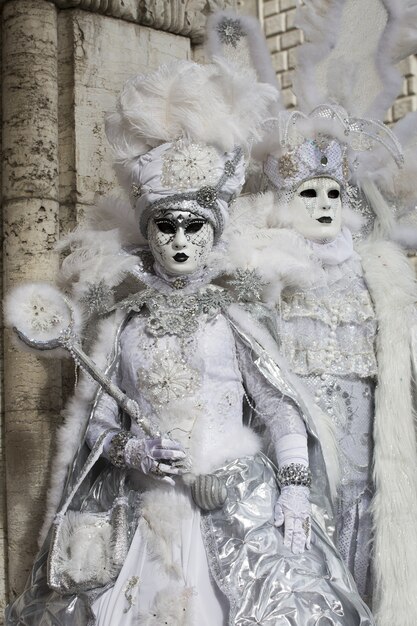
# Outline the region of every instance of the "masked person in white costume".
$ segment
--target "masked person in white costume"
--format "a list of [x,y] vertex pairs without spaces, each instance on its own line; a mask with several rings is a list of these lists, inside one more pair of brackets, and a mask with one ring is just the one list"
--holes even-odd
[[[109,117],[107,131],[118,156],[121,175],[131,194],[136,223],[132,232],[141,232],[149,247],[141,252],[133,244],[130,218],[115,231],[116,222],[128,219],[120,214],[81,230],[68,238],[73,249],[63,269],[77,279],[73,294],[88,306],[100,299],[102,320],[92,357],[134,404],[133,420],[120,412],[117,401],[84,377],[72,405],[62,444],[77,433],[72,443],[73,459],[66,449],[54,469],[67,477],[64,494],[77,485],[69,513],[75,521],[87,513],[125,507],[125,517],[118,516],[110,555],[114,569],[110,574],[98,557],[98,522],[72,542],[79,529],[75,523],[65,539],[70,547],[57,557],[56,542],[47,536],[25,593],[7,611],[7,625],[54,626],[118,625],[221,626],[228,624],[315,624],[323,622],[337,626],[371,626],[374,619],[360,599],[345,565],[312,516],[310,501],[329,500],[331,485],[324,469],[323,450],[302,388],[285,375],[272,337],[243,309],[232,302],[229,293],[211,283],[220,270],[213,265],[212,253],[218,249],[231,201],[243,185],[245,166],[242,148],[236,145],[253,137],[273,95],[267,86],[252,85],[253,92],[263,94],[264,110],[252,115],[249,82],[225,68],[181,62],[126,83],[115,114]],[[248,393],[271,440],[279,476],[268,458],[262,455],[260,440],[243,422],[243,400]],[[78,478],[87,447],[101,454],[100,462],[79,486]],[[121,267],[134,286],[114,303],[105,300],[106,286],[123,287]],[[210,136],[205,115],[214,89],[218,116]],[[200,93],[187,96],[187,108],[178,110],[178,99],[189,84],[198,85]],[[234,93],[231,107],[227,99],[232,84],[244,86],[241,103]],[[158,110],[162,111],[158,135],[150,129]],[[143,431],[143,415],[153,426],[153,435]],[[238,125],[234,116],[240,102],[242,116]],[[243,112],[251,121],[242,129]],[[119,542],[123,532],[128,545]],[[218,90],[223,79],[228,87]],[[61,512],[54,524],[63,522]]]
[[[417,513],[417,453],[413,407],[412,367],[414,355],[416,283],[412,268],[398,243],[416,246],[415,220],[416,114],[411,114],[390,129],[380,121],[400,90],[403,81],[396,65],[399,59],[417,50],[417,13],[414,3],[378,2],[363,4],[334,0],[322,11],[321,2],[306,3],[298,11],[297,24],[304,28],[306,43],[300,47],[293,82],[299,110],[286,111],[278,98],[274,120],[270,123],[262,155],[264,182],[257,187],[274,190],[240,201],[229,232],[230,268],[258,272],[259,294],[274,312],[278,343],[289,367],[311,391],[311,402],[332,418],[341,468],[335,525],[327,515],[328,530],[355,579],[360,593],[371,604],[379,626],[413,626],[417,621],[417,543],[414,530]],[[257,60],[254,27],[244,17],[217,16],[211,24],[211,47],[227,57],[231,47],[234,58],[250,54],[261,76],[269,59]],[[356,42],[356,64],[350,59],[355,35],[367,29],[373,35],[369,40]],[[222,40],[223,19],[229,20],[229,42]]]

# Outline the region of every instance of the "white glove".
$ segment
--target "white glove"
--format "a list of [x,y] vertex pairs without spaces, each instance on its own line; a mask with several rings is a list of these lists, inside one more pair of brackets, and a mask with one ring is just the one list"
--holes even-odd
[[140,470],[146,475],[150,474],[170,484],[175,485],[172,475],[179,475],[189,471],[186,458],[186,453],[179,443],[166,437],[146,438],[140,438],[132,437],[126,444],[124,451],[124,456],[126,464],[132,468]]
[[303,553],[305,549],[310,549],[311,543],[311,505],[309,499],[309,488],[304,486],[292,485],[287,486],[283,486],[274,509],[275,524],[278,528],[284,524],[284,545],[292,550],[293,554],[299,554]]

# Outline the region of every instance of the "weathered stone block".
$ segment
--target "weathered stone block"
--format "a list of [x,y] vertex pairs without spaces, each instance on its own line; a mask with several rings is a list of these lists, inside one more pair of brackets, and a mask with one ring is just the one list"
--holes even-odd
[[407,79],[407,95],[416,95],[417,93],[417,76],[409,76]]
[[267,38],[267,45],[270,52],[272,54],[276,52],[280,51],[281,47],[280,40],[280,36],[274,36]]
[[267,0],[267,1],[263,3],[263,14],[265,18],[276,14],[279,13],[280,9],[279,0]]
[[194,43],[200,43],[204,38],[206,16],[211,12],[234,6],[232,0],[90,0],[51,0],[59,9],[78,9],[148,26],[154,29],[190,37]]
[[274,68],[276,72],[280,72],[285,70],[288,69],[288,53],[285,51],[281,52],[279,52],[272,55],[272,63]]
[[296,13],[297,13],[296,9],[293,9],[286,12],[285,11],[286,25],[286,30],[291,30],[296,27],[295,26],[295,21]]
[[142,24],[156,29],[186,36],[191,38],[194,44],[203,41],[205,34],[205,24],[208,13],[230,7],[233,7],[233,3],[229,0],[183,0],[181,3],[176,0],[145,0],[139,3],[139,10],[138,21]]
[[267,37],[281,33],[285,31],[285,15],[275,15],[265,19],[264,28],[265,26],[265,32]]
[[297,4],[297,0],[281,0],[281,11],[285,11],[291,9],[296,8]]
[[[114,109],[117,96],[124,82],[133,75],[156,68],[162,63],[178,58],[190,58],[190,43],[189,39],[90,13],[74,10],[60,14],[59,25],[62,47],[59,54],[69,56],[74,49],[72,76],[62,81],[60,92],[60,111],[70,113],[73,119],[71,127],[60,129],[65,146],[60,155],[65,168],[61,179],[64,197],[84,206],[93,204],[96,194],[106,194],[118,185],[112,166],[112,155],[104,131],[105,112]],[[110,41],[118,41],[117,46],[109,46]],[[75,177],[75,187],[71,181],[72,173]],[[69,133],[66,141],[65,132]],[[68,106],[73,108],[68,112]]]
[[296,48],[293,48],[288,51],[288,69],[293,69],[296,67],[297,59],[297,52]]
[[414,96],[406,96],[408,97],[401,98],[394,103],[393,108],[393,122],[403,118],[407,113],[414,111],[417,107],[417,98]]
[[287,88],[282,90],[282,100],[286,108],[290,108],[296,106],[297,101],[295,96],[291,90]]
[[282,87],[285,88],[290,87],[292,86],[293,72],[291,71],[285,71],[287,72],[283,72],[281,76],[282,78]]
[[393,120],[393,115],[392,106],[387,112],[384,119],[384,122],[389,125],[392,124]]
[[302,31],[298,30],[293,30],[284,33],[281,38],[281,45],[282,49],[287,49],[295,47],[300,44],[303,40],[303,36]]
[[413,55],[403,60],[399,63],[399,69],[402,74],[406,76],[415,75],[417,75],[417,56]]

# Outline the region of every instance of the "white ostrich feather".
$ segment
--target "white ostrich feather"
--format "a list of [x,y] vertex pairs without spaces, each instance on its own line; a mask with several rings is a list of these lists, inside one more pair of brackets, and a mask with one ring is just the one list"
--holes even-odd
[[68,511],[59,528],[59,537],[57,547],[54,555],[58,571],[63,571],[75,584],[89,580],[97,581],[97,585],[104,585],[109,583],[117,573],[117,568],[113,567],[111,544],[112,527],[109,519],[105,519],[103,515],[73,511]]
[[293,89],[297,96],[297,104],[300,110],[308,113],[316,106],[328,100],[328,94],[324,93],[322,85],[318,85],[315,78],[317,65],[327,57],[335,46],[340,34],[341,19],[343,10],[344,0],[334,0],[331,4],[326,0],[312,0],[298,9],[296,17],[296,24],[304,33],[306,42],[297,48],[297,64],[293,79]]
[[[208,19],[206,27],[207,39],[207,53],[211,59],[223,58],[228,63],[238,66],[240,71],[246,72],[251,71],[256,74],[260,82],[267,83],[278,89],[278,84],[275,71],[272,65],[271,57],[259,22],[255,17],[240,15],[230,10],[214,12]],[[235,47],[223,43],[218,30],[220,23],[225,19],[239,24],[242,35],[239,44]],[[279,109],[283,109],[283,104],[279,103]],[[249,59],[252,65],[247,64]],[[278,105],[278,99],[274,104]]]
[[68,289],[72,289],[77,298],[81,298],[90,285],[102,282],[110,288],[117,287],[126,277],[138,263],[138,256],[129,250],[143,246],[145,242],[134,219],[134,214],[128,201],[122,197],[111,196],[90,208],[85,221],[81,226],[61,240],[57,248],[62,252],[69,251],[68,256],[63,260],[59,278],[61,285]]
[[204,66],[188,61],[175,61],[149,74],[136,76],[127,82],[118,100],[116,112],[108,114],[106,121],[106,133],[116,157],[115,165],[122,184],[128,185],[138,157],[157,145],[183,137],[191,141],[213,145],[224,152],[233,150],[236,145],[249,145],[250,138],[256,134],[260,124],[268,114],[267,107],[276,97],[276,91],[271,85],[259,84],[255,77],[216,59],[212,64]]
[[[372,1],[360,3],[349,0],[309,0],[298,9],[296,24],[303,30],[306,42],[297,49],[297,66],[293,83],[299,108],[307,112],[320,103],[334,100],[353,115],[382,119],[402,88],[402,77],[397,66],[399,61],[416,52],[417,48],[417,9],[415,0],[386,0],[380,3]],[[366,31],[370,36],[357,41],[354,36]],[[354,49],[348,44],[355,41]]]

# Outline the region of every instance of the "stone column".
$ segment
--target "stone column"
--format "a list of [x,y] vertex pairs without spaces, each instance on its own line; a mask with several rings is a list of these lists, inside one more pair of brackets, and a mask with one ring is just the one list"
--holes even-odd
[[[3,392],[4,370],[3,352],[4,354],[3,341],[3,332],[0,335],[0,430],[0,565],[0,613],[3,614],[6,601],[7,591],[6,543],[6,497],[5,474],[4,441],[4,396]],[[0,255],[0,293],[3,293],[3,285],[2,258]],[[3,226],[0,218],[0,240],[3,241]],[[0,178],[0,207],[2,194],[1,183]],[[0,99],[0,120],[2,104]],[[0,56],[0,76],[1,74],[1,54]],[[2,147],[0,134],[0,154]],[[1,47],[1,29],[0,31],[0,51]],[[2,623],[0,618],[0,624]]]
[[[53,3],[37,0],[13,0],[3,6],[3,162],[2,166],[4,247],[3,252],[4,290],[24,281],[54,280],[58,266],[58,258],[53,249],[58,237],[57,25],[57,10]],[[59,362],[38,359],[31,355],[16,351],[12,344],[10,333],[6,331],[4,344],[5,358],[4,397],[5,423],[8,554],[10,593],[11,599],[22,590],[36,550],[36,539],[44,513],[44,502],[48,481],[48,466],[52,451],[52,440],[61,405],[61,379]]]

